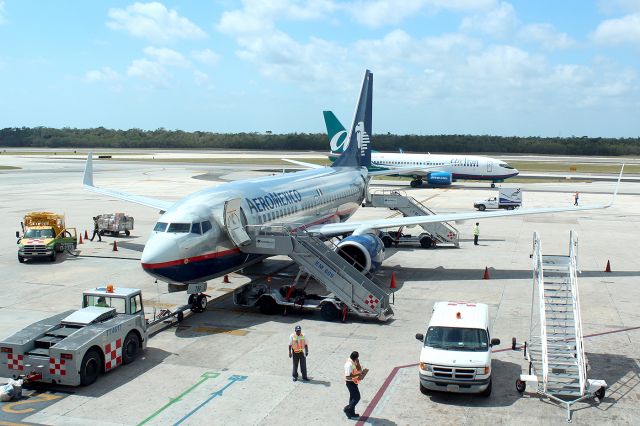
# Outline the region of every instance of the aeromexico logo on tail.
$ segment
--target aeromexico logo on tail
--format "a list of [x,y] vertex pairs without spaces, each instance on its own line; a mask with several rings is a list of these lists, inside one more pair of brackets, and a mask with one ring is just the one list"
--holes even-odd
[[358,141],[358,149],[359,147],[361,157],[365,157],[370,141],[370,136],[365,132],[364,122],[361,121],[357,123],[355,128],[357,141]]
[[[341,154],[348,148],[349,142],[346,130],[343,130],[336,133],[331,139],[330,144],[332,153]],[[356,124],[355,129],[356,137],[361,156],[365,156],[365,153],[368,148],[370,141],[370,137],[364,129],[364,123],[361,121]]]

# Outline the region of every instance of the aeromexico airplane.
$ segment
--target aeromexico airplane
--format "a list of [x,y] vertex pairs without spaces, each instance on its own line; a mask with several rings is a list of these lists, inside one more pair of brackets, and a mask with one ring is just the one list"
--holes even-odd
[[[458,154],[452,155],[436,154],[385,153],[373,151],[371,155],[371,165],[368,170],[383,170],[406,169],[412,166],[416,169],[398,175],[412,177],[411,187],[421,187],[424,179],[430,185],[448,185],[457,180],[478,180],[491,181],[494,188],[496,182],[502,182],[506,179],[518,175],[519,171],[503,161],[488,157],[471,155]],[[348,146],[347,132],[335,115],[330,111],[323,111],[324,117],[331,149],[330,160],[336,160]]]
[[371,143],[373,74],[366,71],[352,125],[348,135],[349,145],[331,167],[308,165],[311,169],[275,176],[225,183],[193,193],[175,202],[154,199],[93,186],[92,155],[88,155],[83,182],[85,188],[110,197],[144,205],[162,212],[144,248],[141,259],[142,268],[153,277],[185,290],[191,294],[189,301],[195,311],[202,311],[206,306],[206,296],[200,292],[206,290],[206,281],[240,269],[267,256],[243,253],[240,248],[251,241],[247,231],[257,226],[282,224],[293,229],[305,227],[307,231],[323,239],[347,235],[338,245],[338,252],[353,263],[364,273],[375,271],[384,259],[384,246],[378,235],[381,229],[435,222],[541,213],[566,212],[605,208],[610,205],[529,209],[522,209],[506,212],[472,212],[358,221],[347,221],[361,204],[366,195],[368,182],[371,176],[389,173],[368,171],[367,167],[371,164]]

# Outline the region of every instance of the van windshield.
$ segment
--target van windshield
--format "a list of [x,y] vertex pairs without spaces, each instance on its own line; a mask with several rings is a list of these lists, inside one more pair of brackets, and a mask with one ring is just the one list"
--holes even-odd
[[429,327],[425,341],[425,346],[438,349],[462,351],[488,351],[488,338],[486,330],[473,328],[437,327]]

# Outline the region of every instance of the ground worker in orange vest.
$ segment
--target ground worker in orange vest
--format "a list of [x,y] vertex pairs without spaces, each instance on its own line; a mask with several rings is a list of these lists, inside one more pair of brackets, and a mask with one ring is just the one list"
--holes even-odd
[[359,360],[359,353],[356,351],[352,351],[344,366],[346,385],[349,392],[349,402],[347,406],[345,406],[343,410],[348,418],[359,418],[361,414],[355,413],[355,408],[361,397],[358,386],[367,373],[369,369],[362,369]]
[[292,374],[294,382],[298,380],[298,364],[300,364],[300,368],[302,375],[302,381],[308,381],[306,363],[306,358],[308,355],[308,342],[301,330],[301,326],[297,325],[294,330],[295,332],[291,334],[289,341],[289,357],[293,359],[293,367]]

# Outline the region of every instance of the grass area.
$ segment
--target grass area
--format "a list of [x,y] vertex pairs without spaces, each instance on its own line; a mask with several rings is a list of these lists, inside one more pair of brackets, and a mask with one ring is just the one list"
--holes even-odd
[[[520,171],[560,172],[573,173],[618,173],[621,168],[621,164],[581,164],[567,163],[545,162],[521,162],[516,161],[508,163]],[[640,165],[625,165],[625,172],[632,173],[640,173]]]
[[[145,158],[141,159],[129,158],[119,158],[99,159],[102,161],[128,161],[145,162],[168,163],[190,163],[213,164],[246,164],[267,165],[271,166],[275,165],[285,167],[300,167],[300,166],[284,161],[279,158],[245,158],[242,157],[238,158],[163,158],[155,159]],[[329,166],[330,161],[316,158],[296,158],[296,160],[309,163]]]
[[13,170],[20,169],[20,167],[8,166],[4,166],[0,165],[0,170]]

